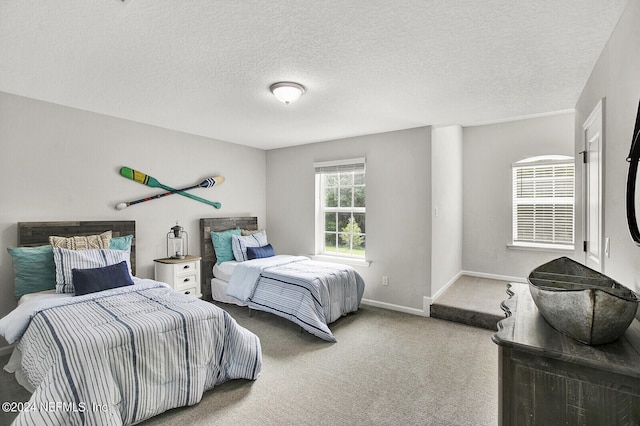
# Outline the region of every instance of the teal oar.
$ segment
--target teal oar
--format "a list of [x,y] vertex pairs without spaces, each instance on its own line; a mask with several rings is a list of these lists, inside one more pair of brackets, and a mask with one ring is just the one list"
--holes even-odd
[[[166,192],[143,198],[138,200],[120,203],[116,205],[116,209],[121,210],[129,206],[159,198],[170,195],[183,192],[192,189],[200,187],[205,188],[210,188],[214,186],[219,185],[225,181],[224,176],[216,176],[214,177],[210,177],[199,183],[191,186]],[[220,203],[214,202],[213,206],[220,209]]]
[[198,197],[186,192],[172,188],[161,183],[153,177],[143,173],[127,167],[122,167],[120,170],[120,174],[124,177],[153,188],[161,188],[172,193],[175,193],[212,206],[219,209],[222,205],[218,202],[215,202]]

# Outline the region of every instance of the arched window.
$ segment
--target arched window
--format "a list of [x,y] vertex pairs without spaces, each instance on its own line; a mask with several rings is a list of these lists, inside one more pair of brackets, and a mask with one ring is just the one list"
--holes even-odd
[[574,158],[566,156],[552,155],[527,158],[512,165],[513,179],[513,244],[516,246],[550,248],[574,248],[574,222],[575,210],[574,197],[575,193]]

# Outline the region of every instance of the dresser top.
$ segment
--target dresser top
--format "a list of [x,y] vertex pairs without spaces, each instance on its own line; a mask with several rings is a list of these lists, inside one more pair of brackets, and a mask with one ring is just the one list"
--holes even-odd
[[507,293],[511,296],[500,305],[508,317],[498,322],[498,332],[493,335],[492,340],[500,346],[509,347],[536,355],[544,356],[633,377],[640,378],[640,323],[637,319],[633,321],[623,336],[614,342],[603,345],[592,346],[581,343],[568,337],[554,329],[541,315],[531,297],[528,284],[514,284],[507,285]]

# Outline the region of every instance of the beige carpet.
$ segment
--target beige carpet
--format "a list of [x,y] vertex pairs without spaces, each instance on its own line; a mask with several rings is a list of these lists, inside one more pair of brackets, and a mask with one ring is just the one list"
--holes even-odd
[[255,312],[251,318],[247,308],[223,305],[241,325],[251,330],[261,338],[263,354],[263,369],[260,377],[254,382],[244,380],[228,382],[205,393],[201,402],[195,406],[175,409],[143,422],[143,426],[162,425],[454,425],[496,425],[498,408],[497,347],[491,340],[493,332],[450,322],[364,306],[355,314],[340,319],[330,327],[339,341],[334,344],[325,342],[305,332],[301,333],[296,325],[267,313]]

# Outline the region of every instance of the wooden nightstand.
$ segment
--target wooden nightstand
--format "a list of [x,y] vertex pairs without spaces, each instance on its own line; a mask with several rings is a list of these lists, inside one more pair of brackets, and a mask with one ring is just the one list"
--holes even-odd
[[198,298],[202,297],[200,282],[200,263],[201,257],[197,256],[187,256],[183,259],[179,259],[163,258],[154,260],[155,278],[156,281],[164,282],[170,285],[175,290]]

